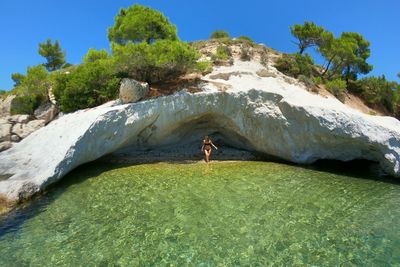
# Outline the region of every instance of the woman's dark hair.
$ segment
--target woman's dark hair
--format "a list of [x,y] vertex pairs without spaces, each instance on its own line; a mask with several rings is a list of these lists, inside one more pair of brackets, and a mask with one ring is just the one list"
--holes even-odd
[[208,141],[210,140],[207,134],[204,138],[207,142]]

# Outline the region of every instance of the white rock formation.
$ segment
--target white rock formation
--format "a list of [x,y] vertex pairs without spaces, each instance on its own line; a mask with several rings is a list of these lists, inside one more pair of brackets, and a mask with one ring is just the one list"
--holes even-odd
[[9,95],[3,99],[0,96],[0,117],[6,116],[10,115],[11,104],[12,100],[17,96],[14,95]]
[[34,116],[26,114],[18,115],[8,115],[0,117],[0,152],[4,150],[8,149],[12,147],[13,143],[18,142],[36,130],[42,127],[49,122],[54,119],[58,114],[58,108],[54,104],[50,102],[46,102],[34,111]]
[[46,122],[45,120],[34,120],[33,116],[24,114],[26,115],[17,115],[1,117],[0,120],[0,152],[7,149],[11,148],[14,142],[19,142],[19,141],[38,129],[44,126]]
[[10,141],[11,133],[12,124],[8,120],[2,119],[0,119],[0,142],[9,141]]
[[46,102],[38,107],[34,112],[34,116],[38,119],[40,120],[44,120],[46,124],[52,120],[58,115],[59,111],[55,104],[54,104],[51,102]]
[[33,120],[26,123],[18,123],[14,124],[11,131],[22,139],[26,137],[33,132],[42,127],[45,125],[45,120]]
[[121,82],[121,85],[119,91],[119,97],[122,101],[124,104],[137,102],[137,101],[141,99],[148,93],[149,89],[149,85],[146,83],[142,83],[135,80],[131,79],[124,78]]
[[[170,96],[129,104],[113,106],[111,103],[91,109],[68,114],[39,129],[7,151],[0,153],[0,175],[11,175],[7,180],[0,181],[0,193],[11,199],[21,199],[32,195],[58,180],[75,167],[122,148],[135,147],[156,147],[179,143],[181,145],[199,140],[205,134],[222,136],[227,143],[233,146],[263,153],[298,163],[311,163],[319,159],[337,159],[341,160],[364,159],[378,162],[383,170],[395,176],[400,176],[400,121],[390,117],[380,117],[363,114],[344,105],[334,98],[325,98],[309,93],[299,84],[270,68],[269,71],[277,74],[261,77],[255,73],[264,67],[255,62],[235,62],[234,66],[217,68],[209,75],[204,78],[203,92],[193,94],[182,91]],[[211,80],[217,73],[235,73],[226,79]]]

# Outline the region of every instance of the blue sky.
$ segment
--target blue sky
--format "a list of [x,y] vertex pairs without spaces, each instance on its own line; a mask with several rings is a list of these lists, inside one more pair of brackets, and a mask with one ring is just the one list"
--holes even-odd
[[178,28],[178,34],[182,40],[189,41],[207,39],[212,31],[219,29],[227,30],[232,36],[247,35],[256,41],[283,52],[295,52],[296,48],[289,30],[289,26],[306,20],[313,21],[338,35],[344,31],[353,31],[361,33],[371,44],[372,54],[368,62],[374,65],[373,75],[385,74],[388,79],[399,81],[396,75],[400,70],[400,24],[399,20],[400,0],[346,0],[324,1],[319,0],[287,1],[289,0],[271,1],[264,0],[230,1],[207,0],[197,1],[180,0],[160,1],[74,0],[0,0],[0,31],[1,35],[0,50],[0,89],[12,89],[11,73],[17,72],[26,73],[26,67],[45,62],[38,54],[38,43],[50,38],[59,40],[61,45],[67,51],[67,62],[78,64],[89,48],[108,49],[107,28],[114,23],[114,18],[120,7],[127,7],[136,3],[146,5],[163,12]]

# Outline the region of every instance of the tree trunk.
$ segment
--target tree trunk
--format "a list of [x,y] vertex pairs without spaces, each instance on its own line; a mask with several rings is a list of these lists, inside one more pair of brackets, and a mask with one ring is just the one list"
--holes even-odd
[[326,74],[329,69],[330,66],[335,56],[333,56],[328,62],[328,63],[324,71],[321,76],[322,77]]

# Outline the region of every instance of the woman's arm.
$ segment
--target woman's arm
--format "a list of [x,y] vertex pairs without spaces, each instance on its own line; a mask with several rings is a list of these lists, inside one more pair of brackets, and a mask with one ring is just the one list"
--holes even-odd
[[202,143],[201,151],[205,150],[204,149],[204,139],[203,141],[203,145]]
[[218,150],[218,148],[211,142],[210,142],[213,147]]

